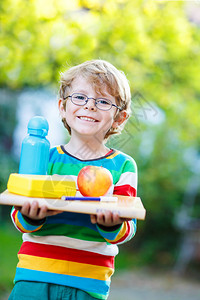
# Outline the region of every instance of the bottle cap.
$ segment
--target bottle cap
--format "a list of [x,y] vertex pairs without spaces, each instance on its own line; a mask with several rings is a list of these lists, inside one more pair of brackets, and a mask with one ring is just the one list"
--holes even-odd
[[31,118],[28,124],[28,134],[31,134],[43,137],[47,136],[49,128],[49,125],[47,121],[44,117],[40,116],[36,116],[32,118]]

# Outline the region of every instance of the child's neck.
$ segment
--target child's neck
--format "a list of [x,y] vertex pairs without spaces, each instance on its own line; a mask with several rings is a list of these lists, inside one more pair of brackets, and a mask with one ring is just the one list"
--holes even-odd
[[105,146],[103,142],[101,144],[98,140],[86,139],[75,139],[71,138],[68,144],[65,145],[65,150],[72,155],[82,160],[87,160],[99,158],[106,155],[110,149]]

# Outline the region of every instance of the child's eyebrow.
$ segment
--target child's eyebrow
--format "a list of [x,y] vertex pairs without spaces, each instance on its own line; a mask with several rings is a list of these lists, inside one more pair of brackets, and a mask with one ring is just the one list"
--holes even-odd
[[[95,92],[96,94],[96,98],[107,98],[108,99],[112,97],[110,94],[106,93]],[[88,96],[88,94],[85,90],[81,89],[76,89],[78,90],[74,90],[70,93],[81,93],[87,96]]]
[[81,89],[72,89],[70,92],[72,93],[70,94],[75,93],[81,93],[87,95],[87,92],[85,90]]

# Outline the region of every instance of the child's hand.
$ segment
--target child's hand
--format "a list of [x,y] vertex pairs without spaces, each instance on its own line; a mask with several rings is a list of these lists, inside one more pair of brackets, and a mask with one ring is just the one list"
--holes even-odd
[[92,215],[90,216],[91,220],[91,223],[95,224],[95,223],[108,227],[114,226],[120,224],[121,224],[125,221],[129,221],[133,219],[123,218],[121,218],[118,213],[113,213],[109,211],[104,212],[106,213],[99,213],[96,215]]
[[48,216],[50,216],[55,215],[61,213],[60,211],[52,210],[48,210],[48,209],[45,205],[40,208],[37,201],[33,201],[32,203],[26,202],[24,203],[22,207],[15,206],[15,209],[19,210],[21,213],[23,215],[31,219],[36,220],[40,220]]

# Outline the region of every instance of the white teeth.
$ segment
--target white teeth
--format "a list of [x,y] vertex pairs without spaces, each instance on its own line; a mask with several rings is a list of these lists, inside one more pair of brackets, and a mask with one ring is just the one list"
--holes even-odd
[[79,119],[86,120],[86,121],[95,122],[95,120],[91,118],[85,117],[79,117]]

